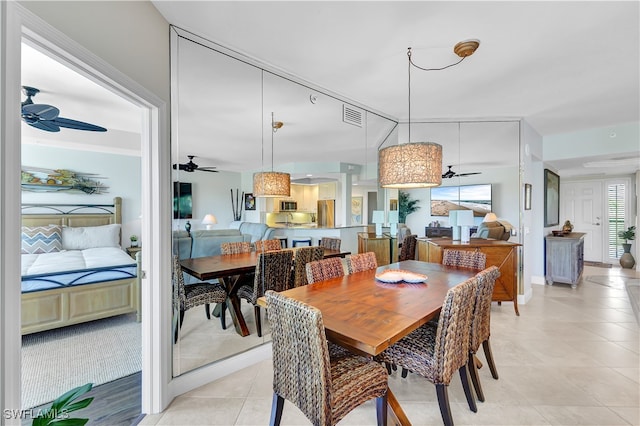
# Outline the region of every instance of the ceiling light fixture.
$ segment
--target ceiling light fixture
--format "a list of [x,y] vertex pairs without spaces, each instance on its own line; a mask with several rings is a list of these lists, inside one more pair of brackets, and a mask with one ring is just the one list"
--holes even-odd
[[[277,172],[273,171],[274,162],[273,159],[274,134],[279,129],[283,127],[283,122],[275,122],[273,113],[272,111],[271,130],[271,143],[272,147],[271,152],[271,172],[262,172],[254,173],[253,178],[253,193],[255,197],[290,197],[290,173]],[[264,148],[264,140],[263,142],[263,150]]]
[[411,70],[412,66],[424,71],[439,71],[459,64],[467,57],[472,55],[479,46],[480,42],[473,39],[459,42],[454,47],[454,53],[462,59],[452,64],[439,68],[423,68],[414,64],[411,58],[411,47],[408,48],[408,139],[407,143],[391,146],[380,150],[378,162],[379,181],[380,187],[402,189],[439,186],[442,182],[442,145],[432,142],[411,142]]

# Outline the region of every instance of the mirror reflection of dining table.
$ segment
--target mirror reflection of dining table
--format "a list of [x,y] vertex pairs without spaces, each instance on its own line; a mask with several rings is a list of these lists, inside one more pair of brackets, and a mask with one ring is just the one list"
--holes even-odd
[[[445,266],[440,264],[409,260],[382,266],[376,269],[356,273],[291,289],[281,293],[315,307],[321,311],[327,339],[357,353],[367,356],[374,356],[422,325],[438,316],[448,290],[475,275],[475,271]],[[390,269],[426,275],[426,281],[417,283],[397,282],[383,282],[375,277]],[[411,425],[390,388],[388,397],[390,424]],[[262,306],[268,308],[264,297],[257,301]]]
[[[243,337],[250,334],[240,306],[240,300],[237,296],[238,287],[244,282],[243,277],[255,272],[258,256],[257,252],[253,251],[248,253],[225,255],[218,255],[180,260],[181,267],[184,272],[202,281],[208,281],[216,279],[225,286],[228,296],[227,305],[237,333]],[[324,258],[335,257],[344,257],[351,252],[345,251],[324,249]],[[296,248],[291,248],[294,252],[294,258]],[[214,314],[219,311],[217,308]]]

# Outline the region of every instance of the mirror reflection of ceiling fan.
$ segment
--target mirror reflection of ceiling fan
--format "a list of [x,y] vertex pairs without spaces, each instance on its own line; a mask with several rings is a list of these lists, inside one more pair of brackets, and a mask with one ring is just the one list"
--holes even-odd
[[453,165],[447,165],[448,169],[442,176],[443,179],[457,177],[462,177],[472,175],[481,174],[481,172],[458,173],[457,173],[452,170]]
[[107,129],[96,125],[66,118],[59,117],[59,109],[51,105],[34,103],[32,98],[41,91],[37,88],[26,86],[22,86],[23,92],[27,98],[21,104],[21,117],[24,122],[33,127],[50,132],[59,132],[61,127],[78,130],[102,132],[106,132]]
[[192,161],[197,156],[191,155],[187,155],[189,161],[186,163],[173,164],[173,169],[176,169],[187,172],[201,171],[212,172],[217,172],[216,167],[210,166],[212,167],[201,167],[197,164]]

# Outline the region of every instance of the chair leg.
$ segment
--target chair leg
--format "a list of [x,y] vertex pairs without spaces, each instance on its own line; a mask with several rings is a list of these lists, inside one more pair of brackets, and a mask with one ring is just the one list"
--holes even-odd
[[284,398],[283,398],[275,393],[273,395],[270,422],[270,426],[276,426],[280,425],[281,419],[284,403]]
[[262,337],[261,322],[260,307],[257,305],[254,306],[254,311],[256,324],[258,337]]
[[388,403],[387,392],[381,397],[376,398],[377,426],[387,426],[387,419],[388,415],[387,411]]
[[477,367],[475,361],[475,355],[473,352],[469,352],[469,357],[467,365],[467,369],[471,378],[476,395],[479,401],[484,402],[485,400],[481,386]]
[[210,304],[206,303],[208,304],[205,304],[205,311],[207,319],[209,320],[211,319],[210,308]]
[[179,334],[179,330],[181,329],[185,313],[185,311],[184,310],[180,310],[178,324],[175,329],[174,334],[174,344],[176,344],[178,340]]
[[491,348],[490,346],[489,339],[488,339],[482,342],[482,344],[486,359],[490,369],[493,378],[497,380],[499,377],[497,371],[492,354]]
[[444,426],[453,426],[453,421],[451,413],[449,401],[448,396],[448,389],[447,385],[441,384],[436,384],[436,391],[440,410]]
[[404,378],[406,378],[408,373],[408,369],[404,368],[403,368],[401,373],[401,377]]
[[388,375],[391,375],[392,374],[392,370],[391,365],[389,362],[385,362],[385,366],[387,370]]
[[477,406],[475,401],[475,397],[473,393],[469,379],[469,375],[466,364],[459,368],[459,372],[465,394],[470,410],[477,413]]
[[220,308],[220,315],[221,327],[224,331],[226,328],[226,302],[223,302],[218,305],[222,306]]

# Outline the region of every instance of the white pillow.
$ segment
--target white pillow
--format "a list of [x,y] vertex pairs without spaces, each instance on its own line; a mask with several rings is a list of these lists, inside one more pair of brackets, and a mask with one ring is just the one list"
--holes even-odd
[[106,247],[120,247],[120,224],[112,224],[108,225],[89,227],[62,227],[62,248],[66,250],[82,250],[91,248]]

